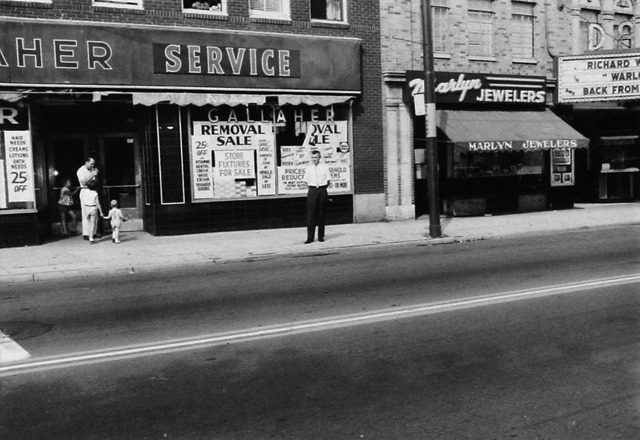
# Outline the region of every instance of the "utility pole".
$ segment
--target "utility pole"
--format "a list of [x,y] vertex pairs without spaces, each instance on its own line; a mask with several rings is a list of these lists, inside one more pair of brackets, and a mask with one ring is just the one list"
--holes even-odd
[[439,178],[436,131],[435,85],[434,59],[433,54],[433,46],[431,28],[431,11],[430,0],[422,0],[423,54],[425,79],[424,77],[425,103],[425,121],[426,137],[427,175],[429,207],[429,235],[433,238],[440,238],[442,234],[440,220]]

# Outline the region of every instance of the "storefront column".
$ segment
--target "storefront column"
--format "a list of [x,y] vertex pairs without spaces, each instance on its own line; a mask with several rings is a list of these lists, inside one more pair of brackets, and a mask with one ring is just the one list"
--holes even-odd
[[385,126],[385,156],[387,199],[385,220],[407,220],[415,218],[415,207],[413,203],[413,163],[411,131],[412,120],[408,109],[402,100],[402,87],[404,83],[404,74],[386,73],[384,77],[386,85]]

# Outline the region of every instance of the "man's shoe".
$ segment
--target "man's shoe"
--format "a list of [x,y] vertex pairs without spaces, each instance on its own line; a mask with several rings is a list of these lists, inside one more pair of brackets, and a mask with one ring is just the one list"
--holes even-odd
[[103,237],[102,236],[101,234],[95,234],[94,237],[99,239]]
[[85,235],[84,234],[83,239],[88,241],[89,239],[89,237]]
[[313,240],[307,240],[303,243],[305,244],[309,244],[313,242]]
[[320,242],[324,242],[325,241],[324,238],[319,238],[318,241]]

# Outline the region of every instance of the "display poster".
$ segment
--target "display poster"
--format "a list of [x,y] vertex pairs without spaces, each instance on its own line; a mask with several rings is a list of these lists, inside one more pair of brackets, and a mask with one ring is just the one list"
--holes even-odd
[[214,160],[215,160],[213,176],[215,181],[247,179],[255,179],[255,150],[214,150]]
[[352,152],[348,140],[348,121],[334,121],[330,119],[322,121],[296,121],[295,135],[286,135],[281,139],[287,139],[292,143],[277,145],[278,134],[283,130],[274,121],[237,121],[230,116],[226,121],[194,121],[191,142],[192,191],[194,200],[208,200],[287,195],[304,196],[308,189],[304,178],[305,170],[310,161],[310,151],[320,150],[323,163],[327,166],[331,175],[331,182],[328,190],[329,194],[343,194],[352,192]]
[[574,151],[571,149],[560,149],[551,151],[551,186],[569,186],[574,185],[574,176],[573,161]]
[[269,137],[265,136],[259,138],[257,141],[257,156],[258,180],[257,185],[258,195],[276,195],[276,163],[275,146],[273,140],[273,136]]
[[276,164],[275,141],[271,122],[255,122],[233,121],[231,122],[193,122],[194,133],[191,138],[193,186],[193,199],[222,199],[252,197],[276,194]]
[[305,180],[305,173],[306,165],[302,166],[282,166],[278,167],[279,183],[278,190],[279,188],[279,194],[306,194],[307,190],[307,186]]
[[8,203],[23,202],[31,202],[35,203],[35,187],[33,165],[33,156],[31,138],[29,131],[4,131],[5,159],[7,191],[7,197]]
[[279,173],[279,194],[306,194],[306,184],[304,184],[304,170],[310,162],[310,151],[318,150],[321,154],[321,161],[327,165],[331,174],[331,182],[328,188],[329,194],[350,193],[352,189],[351,168],[351,149],[348,143],[348,121],[313,121],[296,123],[296,130],[306,135],[302,146],[284,146],[280,148],[281,156],[281,165],[278,169]]
[[197,135],[191,137],[191,152],[193,183],[193,199],[206,199],[213,198],[214,194],[213,188],[212,167],[212,153],[210,147],[208,136]]

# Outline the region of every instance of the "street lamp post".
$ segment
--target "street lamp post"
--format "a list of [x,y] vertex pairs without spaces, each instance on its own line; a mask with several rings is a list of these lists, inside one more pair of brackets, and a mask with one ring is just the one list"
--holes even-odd
[[427,176],[429,206],[429,235],[433,238],[440,238],[442,234],[440,221],[439,180],[437,148],[436,129],[435,86],[435,79],[433,49],[431,26],[431,13],[430,0],[422,0],[423,54],[424,61],[425,119],[426,136]]

